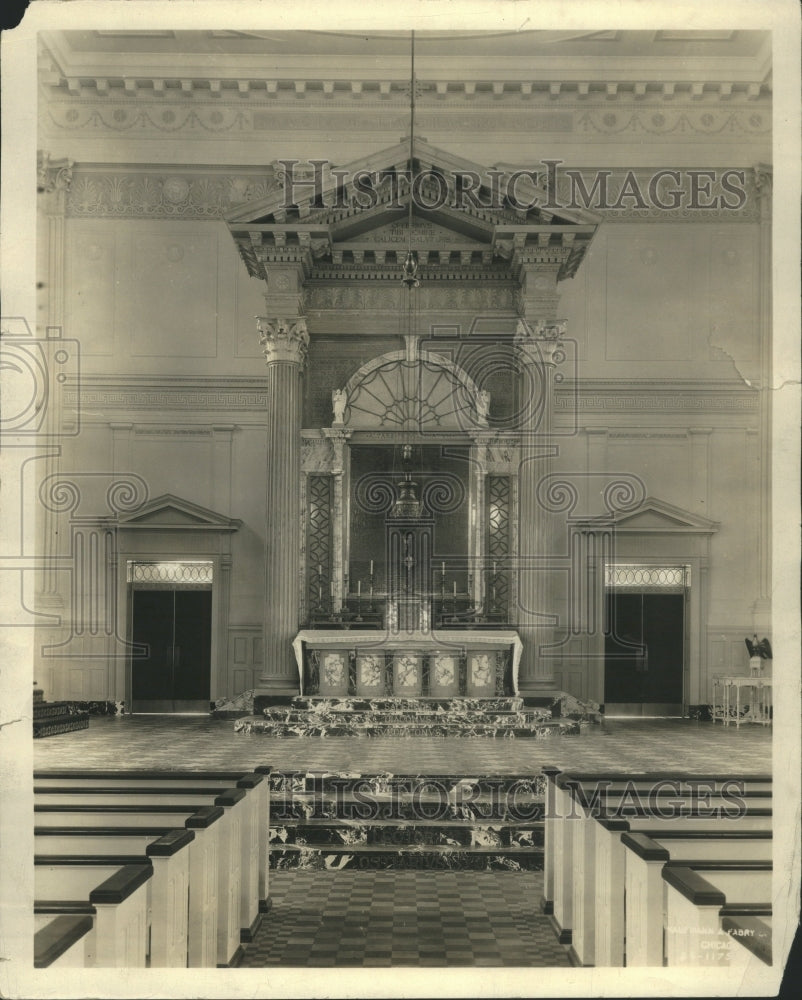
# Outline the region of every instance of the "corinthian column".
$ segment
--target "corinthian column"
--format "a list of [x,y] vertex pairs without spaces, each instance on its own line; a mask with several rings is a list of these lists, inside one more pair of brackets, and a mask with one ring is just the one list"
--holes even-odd
[[260,340],[267,365],[268,380],[265,562],[264,667],[257,686],[256,696],[298,694],[299,678],[291,644],[299,625],[300,480],[300,443],[302,394],[301,378],[309,341],[304,318],[257,317]]
[[523,644],[523,651],[519,669],[519,688],[522,695],[545,696],[556,692],[551,661],[540,652],[553,641],[552,616],[555,610],[553,581],[548,562],[554,558],[553,517],[538,499],[538,484],[550,472],[555,449],[551,439],[554,355],[559,346],[558,339],[564,332],[564,324],[537,321],[532,325],[521,319],[515,339],[520,370],[521,400],[519,405],[521,441],[519,476],[519,516],[518,631]]

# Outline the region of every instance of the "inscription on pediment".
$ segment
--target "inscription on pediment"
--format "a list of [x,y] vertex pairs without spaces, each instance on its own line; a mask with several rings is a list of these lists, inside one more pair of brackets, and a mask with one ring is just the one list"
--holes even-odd
[[[479,249],[483,244],[434,223],[420,220],[413,220],[411,245],[416,249],[442,250],[451,246],[475,245]],[[409,225],[405,220],[390,223],[362,234],[350,240],[345,240],[337,245],[346,248],[355,245],[383,246],[394,249],[406,247],[409,242]]]

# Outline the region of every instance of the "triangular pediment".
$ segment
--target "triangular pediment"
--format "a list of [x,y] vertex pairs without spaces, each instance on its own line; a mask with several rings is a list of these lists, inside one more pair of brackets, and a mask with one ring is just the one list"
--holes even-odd
[[617,531],[634,532],[712,533],[718,529],[719,523],[656,498],[646,498],[641,506],[633,511],[614,516],[613,521]]
[[242,522],[237,519],[233,519],[171,494],[164,494],[150,501],[134,512],[118,517],[118,527],[128,529],[154,529],[220,531],[233,531],[238,529]]
[[[556,205],[547,189],[544,168],[512,172],[476,164],[430,145],[419,137],[410,149],[407,141],[334,170],[323,161],[281,161],[282,187],[268,196],[240,207],[226,220],[250,275],[264,279],[271,262],[302,261],[307,275],[314,276],[315,267],[326,269],[326,279],[338,276],[330,268],[360,269],[360,277],[387,277],[380,269],[397,270],[408,249],[408,220],[412,204],[414,249],[416,229],[429,265],[447,266],[453,275],[455,266],[509,266],[514,256],[533,262],[538,255],[561,264],[559,279],[574,275],[601,219],[589,210]],[[482,258],[468,256],[479,250]]]

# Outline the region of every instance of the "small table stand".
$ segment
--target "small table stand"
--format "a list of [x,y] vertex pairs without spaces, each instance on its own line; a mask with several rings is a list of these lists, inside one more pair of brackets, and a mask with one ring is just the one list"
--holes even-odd
[[[772,721],[772,677],[752,674],[749,675],[717,675],[713,677],[713,721],[720,719],[726,727],[732,722],[738,727],[743,721],[765,725],[770,725]],[[742,703],[748,707],[742,712],[741,707]]]

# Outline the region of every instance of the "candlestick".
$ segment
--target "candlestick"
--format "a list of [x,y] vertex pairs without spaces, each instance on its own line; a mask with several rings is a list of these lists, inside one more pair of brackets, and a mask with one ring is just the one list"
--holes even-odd
[[322,576],[322,564],[318,563],[317,569],[318,575],[318,576]]
[[372,559],[370,562],[370,574],[372,577],[374,570],[374,563]]
[[496,568],[497,565],[495,559],[493,562],[493,573],[495,577],[497,571]]
[[333,599],[334,596],[334,581],[330,581],[330,594]]
[[455,598],[457,594],[457,583],[455,579],[453,582],[453,592]]
[[445,561],[441,562],[441,576],[445,576]]
[[362,579],[358,580],[358,596],[362,597],[361,596],[361,580]]

